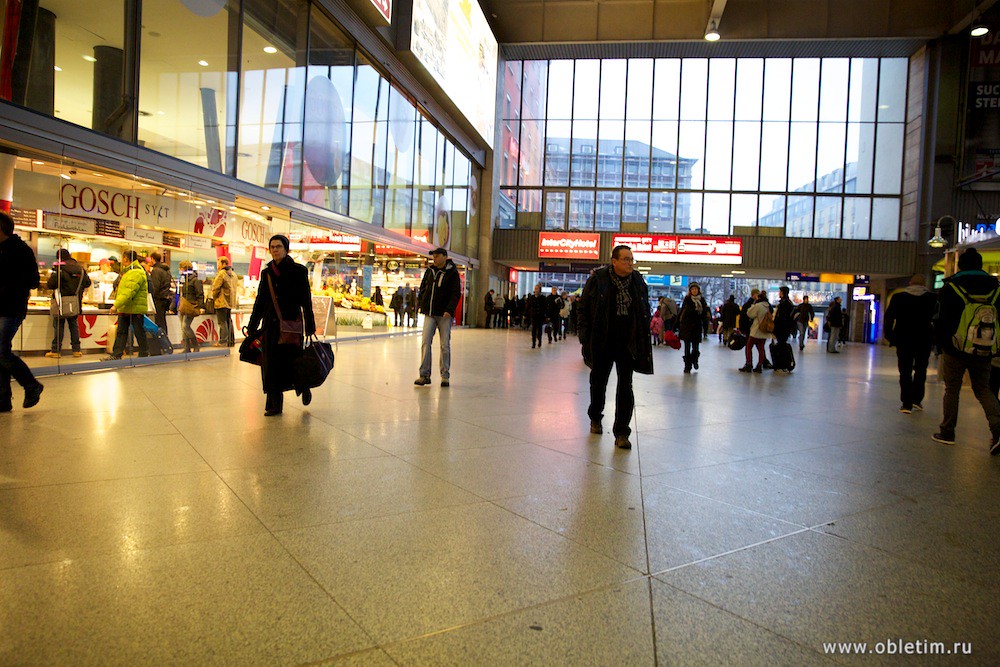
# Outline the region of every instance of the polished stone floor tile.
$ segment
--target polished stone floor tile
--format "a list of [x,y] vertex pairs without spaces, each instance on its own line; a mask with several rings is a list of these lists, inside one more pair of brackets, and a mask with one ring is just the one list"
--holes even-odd
[[432,420],[397,422],[360,423],[343,425],[341,429],[383,450],[396,455],[412,455],[428,452],[444,450],[469,449],[517,444],[523,441],[518,438],[465,422],[459,419],[440,418]]
[[356,521],[278,533],[278,539],[363,628],[382,643],[421,636],[637,577],[638,572],[513,514],[489,504],[485,503]]

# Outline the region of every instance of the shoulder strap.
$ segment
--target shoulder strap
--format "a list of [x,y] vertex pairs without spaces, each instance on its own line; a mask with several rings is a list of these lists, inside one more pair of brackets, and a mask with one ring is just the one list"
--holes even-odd
[[268,274],[268,285],[274,307],[279,319],[279,320],[284,319],[281,313],[271,279],[270,274]]

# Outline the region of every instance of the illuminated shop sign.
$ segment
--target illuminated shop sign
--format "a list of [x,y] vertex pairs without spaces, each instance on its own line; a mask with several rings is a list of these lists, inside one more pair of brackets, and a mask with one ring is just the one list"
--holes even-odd
[[737,237],[687,236],[644,234],[620,234],[613,236],[612,246],[625,245],[630,247],[635,260],[647,262],[664,262],[706,264],[742,264],[742,239]]
[[493,143],[497,79],[498,44],[478,2],[467,0],[414,0],[412,6],[412,18],[409,48],[490,147]]
[[600,235],[595,233],[567,233],[539,232],[538,258],[599,259],[599,253]]
[[332,252],[361,252],[361,238],[357,236],[337,233],[320,234],[293,236],[291,244],[292,249],[327,251]]

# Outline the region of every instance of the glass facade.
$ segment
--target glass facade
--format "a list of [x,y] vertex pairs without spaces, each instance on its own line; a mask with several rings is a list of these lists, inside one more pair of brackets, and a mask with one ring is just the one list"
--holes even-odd
[[500,227],[584,230],[606,230],[889,240],[899,240],[907,69],[907,58],[689,58],[685,59],[641,59],[510,61],[504,67],[505,103],[500,107],[503,156],[500,178]]
[[[464,254],[470,253],[467,241],[479,237],[468,229],[476,212],[480,171],[401,87],[397,86],[320,7],[305,0],[222,0],[206,3],[142,2],[141,34],[129,35],[128,3],[55,0],[47,5],[52,21],[39,21],[34,41],[53,45],[55,68],[51,75],[33,80],[20,103],[33,109],[338,213]],[[134,59],[138,77],[129,84],[128,65]],[[126,52],[138,43],[137,53]]]

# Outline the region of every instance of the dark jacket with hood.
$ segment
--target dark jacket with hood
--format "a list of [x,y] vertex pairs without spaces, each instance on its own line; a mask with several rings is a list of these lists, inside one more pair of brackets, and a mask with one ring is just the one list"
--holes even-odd
[[844,326],[844,314],[842,305],[834,301],[829,304],[826,315],[826,319],[830,326],[839,328]]
[[154,300],[169,301],[171,294],[171,277],[169,265],[159,262],[153,266],[149,273],[148,280],[148,289]]
[[937,342],[945,352],[955,355],[972,356],[958,351],[953,344],[952,337],[955,333],[960,321],[965,302],[952,285],[956,285],[965,290],[968,294],[977,296],[989,294],[998,287],[998,282],[997,278],[979,269],[961,271],[944,280],[944,284],[939,292],[940,305],[938,322],[936,329]]
[[774,312],[774,334],[776,339],[780,341],[787,339],[795,328],[795,304],[786,296],[781,296],[779,300]]
[[[594,271],[583,288],[578,304],[577,330],[585,363],[590,367],[599,352],[609,349],[612,336],[610,326],[612,302],[615,298],[614,289],[610,275],[611,266],[604,266]],[[651,317],[648,305],[648,289],[644,280],[639,272],[632,272],[630,281],[631,311],[632,319],[629,338],[625,344],[634,361],[635,373],[653,374],[652,344],[649,330]]]
[[[701,340],[706,326],[712,317],[706,300],[700,292],[696,297],[689,293],[683,299],[679,315],[679,336],[681,340],[692,342]],[[695,299],[701,302],[701,312],[699,313]]]
[[723,327],[730,328],[735,327],[740,311],[740,307],[735,302],[734,297],[730,297],[725,303],[721,310],[721,316]]
[[929,350],[933,343],[934,337],[933,321],[937,308],[937,295],[922,285],[912,285],[895,291],[891,294],[885,311],[884,324],[884,337],[891,346],[914,348]]
[[47,280],[46,285],[48,289],[54,290],[58,289],[61,296],[70,296],[79,295],[82,301],[82,292],[92,284],[90,277],[76,259],[70,258],[64,262],[60,261],[56,263],[57,270],[52,271]]
[[425,271],[419,290],[420,312],[426,315],[440,317],[447,313],[454,317],[461,294],[461,281],[457,267],[451,259],[447,259],[441,269],[431,266]]
[[40,278],[36,259],[33,250],[18,235],[13,234],[0,244],[0,317],[11,317],[24,318],[27,313],[27,306],[30,290],[39,286]]

